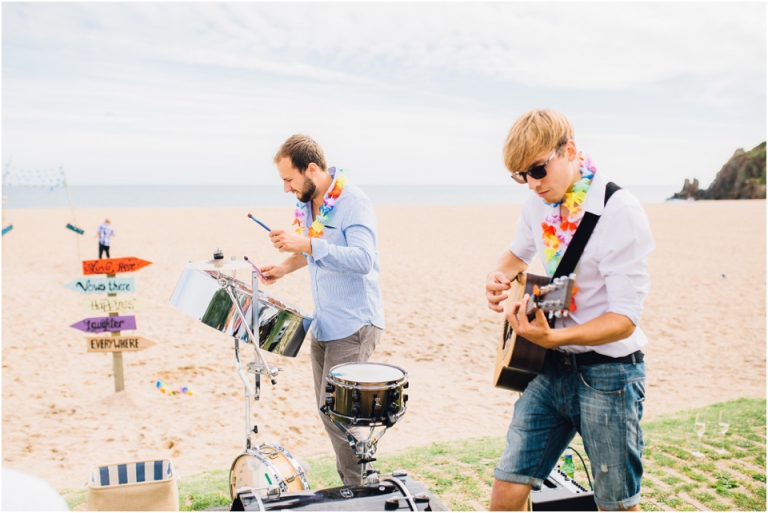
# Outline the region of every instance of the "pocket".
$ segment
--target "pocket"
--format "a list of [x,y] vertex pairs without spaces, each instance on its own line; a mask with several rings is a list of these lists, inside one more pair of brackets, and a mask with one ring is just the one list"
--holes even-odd
[[600,364],[602,365],[587,366],[579,369],[579,376],[582,383],[587,389],[598,394],[613,395],[619,395],[623,393],[627,385],[627,378],[622,364]]

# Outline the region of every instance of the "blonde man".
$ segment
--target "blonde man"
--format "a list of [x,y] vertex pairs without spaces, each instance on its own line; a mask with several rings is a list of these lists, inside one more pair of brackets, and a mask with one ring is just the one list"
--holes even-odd
[[[505,448],[495,472],[491,501],[491,510],[525,510],[530,489],[539,489],[576,433],[580,433],[592,467],[596,505],[604,510],[639,510],[643,441],[640,424],[645,396],[645,373],[642,349],[648,342],[638,325],[650,283],[646,260],[654,245],[646,215],[636,198],[625,190],[619,190],[605,203],[607,178],[576,145],[572,125],[562,114],[549,110],[531,110],[520,117],[510,129],[503,151],[505,164],[516,182],[527,185],[533,194],[523,206],[514,239],[486,280],[486,292],[489,309],[504,314],[516,334],[548,350],[543,372],[530,382],[515,406]],[[576,267],[575,309],[551,326],[540,309],[532,321],[518,312],[525,311],[529,298],[505,304],[513,277],[526,270],[533,258],[538,254],[549,276],[553,275],[586,212],[601,216]]]

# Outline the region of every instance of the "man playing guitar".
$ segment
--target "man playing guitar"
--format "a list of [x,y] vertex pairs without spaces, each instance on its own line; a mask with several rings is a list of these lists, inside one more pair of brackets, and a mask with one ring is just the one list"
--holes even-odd
[[[640,510],[643,438],[640,424],[645,396],[645,372],[641,348],[648,342],[638,325],[650,284],[646,259],[655,246],[645,212],[637,199],[625,190],[619,190],[604,204],[607,179],[575,145],[572,125],[562,114],[548,110],[531,110],[520,117],[511,128],[503,149],[505,164],[517,183],[526,184],[534,194],[524,204],[512,245],[504,252],[485,283],[489,309],[504,314],[515,334],[548,349],[543,371],[531,381],[516,404],[507,436],[507,444],[495,469],[491,503],[491,510],[525,510],[530,488],[539,489],[576,433],[580,433],[593,470],[595,502],[602,510]],[[513,279],[526,268],[538,253],[550,277],[555,271],[586,211],[600,217],[576,267],[576,288],[569,315],[556,319],[552,328],[540,309],[531,321],[524,313],[530,296],[503,306]]]

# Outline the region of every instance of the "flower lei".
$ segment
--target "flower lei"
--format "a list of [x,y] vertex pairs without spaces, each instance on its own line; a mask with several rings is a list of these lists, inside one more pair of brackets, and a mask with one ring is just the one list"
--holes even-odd
[[[581,208],[593,179],[596,169],[590,157],[582,152],[579,153],[581,179],[574,184],[563,200],[553,205],[554,210],[542,223],[545,263],[549,276],[553,275],[557,268],[585,212]],[[564,204],[569,214],[564,219],[560,212],[560,204]],[[576,304],[573,299],[570,306],[570,311],[576,311]],[[573,293],[574,298],[578,289],[574,286]]]
[[[329,221],[329,216],[335,206],[335,202],[341,194],[347,181],[347,174],[343,169],[339,169],[334,176],[334,184],[329,191],[325,195],[323,204],[319,208],[319,213],[307,231],[307,235],[311,238],[316,238],[322,236],[325,225]],[[301,235],[305,235],[304,222],[306,215],[303,209],[304,204],[297,201],[297,207],[295,211],[295,218],[293,223],[296,227],[295,232]]]

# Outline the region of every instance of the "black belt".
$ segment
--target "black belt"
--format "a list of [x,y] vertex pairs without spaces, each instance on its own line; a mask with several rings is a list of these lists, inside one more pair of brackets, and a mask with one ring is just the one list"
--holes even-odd
[[610,363],[632,363],[634,364],[642,362],[644,358],[644,353],[640,350],[623,357],[611,357],[592,351],[581,353],[566,353],[549,349],[550,357],[554,361],[566,367],[570,367],[574,365],[577,367]]

